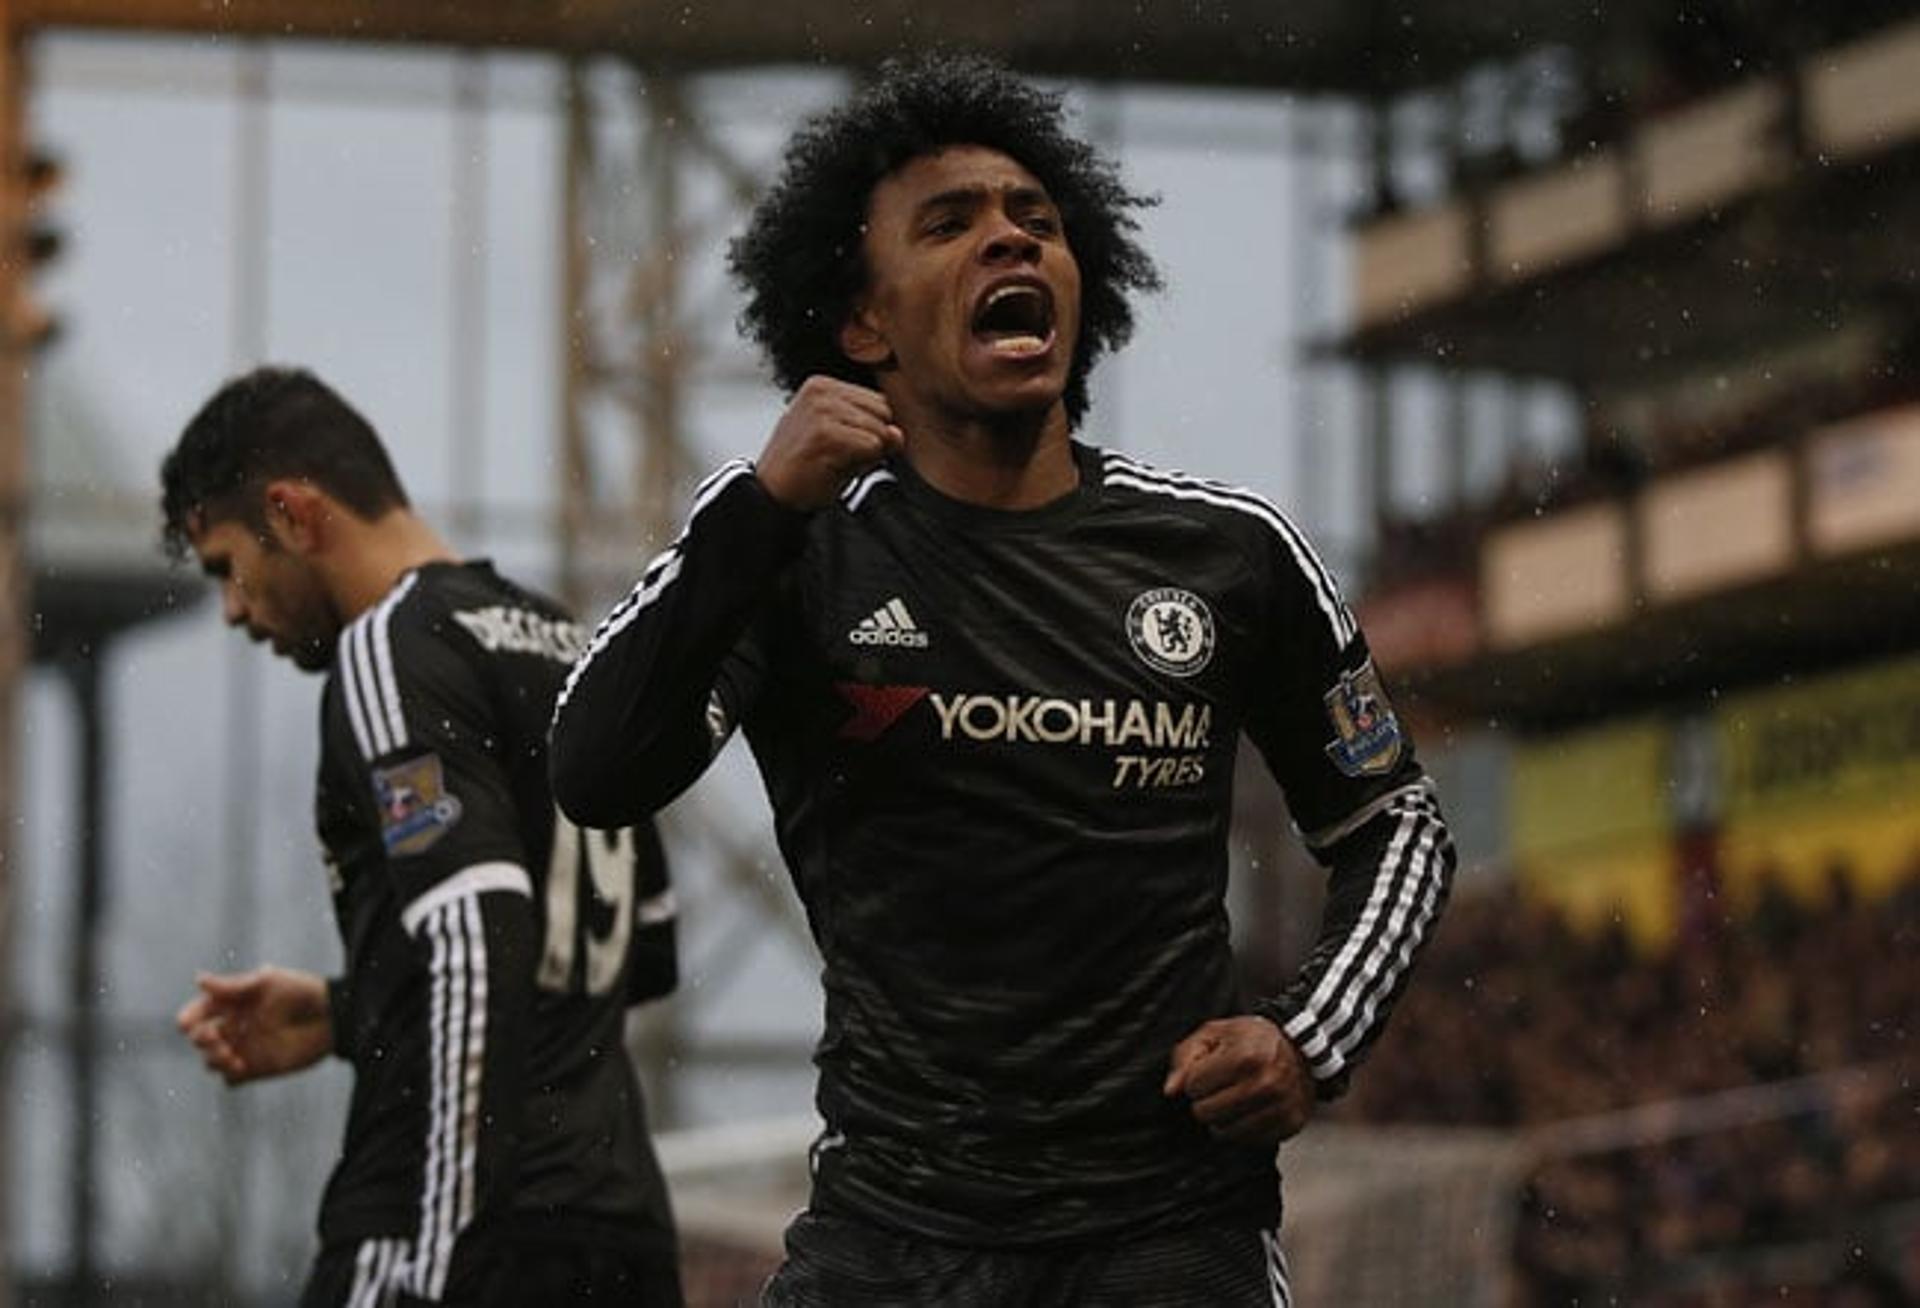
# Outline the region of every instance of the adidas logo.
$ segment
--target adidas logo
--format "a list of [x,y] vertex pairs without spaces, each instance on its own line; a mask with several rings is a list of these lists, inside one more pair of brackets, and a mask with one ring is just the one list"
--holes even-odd
[[917,626],[901,599],[896,596],[861,621],[848,633],[849,643],[864,645],[924,649],[929,647],[929,635]]

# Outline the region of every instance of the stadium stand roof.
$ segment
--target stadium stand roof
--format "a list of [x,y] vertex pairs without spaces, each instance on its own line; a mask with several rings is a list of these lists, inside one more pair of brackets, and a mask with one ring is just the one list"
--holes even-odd
[[[1444,83],[1478,63],[1556,42],[1589,51],[1631,51],[1673,29],[1675,7],[1655,0],[1485,0],[1471,5],[1431,0],[1289,0],[1286,4],[1222,3],[1217,0],[1027,0],[1012,9],[964,0],[791,0],[703,0],[695,6],[622,0],[380,0],[259,0],[243,5],[209,4],[202,0],[15,0],[16,21],[26,27],[54,26],[507,47],[624,55],[654,67],[684,71],[767,63],[871,64],[891,54],[943,45],[985,50],[1033,72],[1091,79],[1275,88],[1376,97]],[[1693,7],[1702,32],[1738,45],[1833,35],[1867,27],[1900,7],[1885,0],[1816,8],[1794,0],[1727,0]]]
[[1765,344],[1790,342],[1875,307],[1897,310],[1920,300],[1920,279],[1901,237],[1920,223],[1920,189],[1912,186],[1911,160],[1882,159],[1877,169],[1853,168],[1816,184],[1779,190],[1683,229],[1637,240],[1591,261],[1517,284],[1490,288],[1438,311],[1361,330],[1340,344],[1350,357],[1426,363],[1553,377],[1592,387],[1646,379],[1651,372],[1749,356]]

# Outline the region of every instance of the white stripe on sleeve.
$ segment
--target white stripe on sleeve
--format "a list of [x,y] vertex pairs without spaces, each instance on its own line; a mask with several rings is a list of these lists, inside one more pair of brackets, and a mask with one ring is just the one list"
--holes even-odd
[[419,574],[410,571],[375,606],[363,613],[343,630],[337,663],[352,727],[363,756],[370,761],[405,746],[409,741],[391,650],[390,624],[392,613],[411,591]]
[[431,943],[431,985],[429,1045],[429,1136],[418,1237],[412,1271],[412,1292],[433,1301],[443,1297],[455,1242],[472,1220],[476,1209],[477,1163],[486,1038],[487,952],[477,896],[470,894],[448,898],[424,916],[424,931]]
[[1431,798],[1423,792],[1407,796],[1393,809],[1399,819],[1368,900],[1333,961],[1299,1011],[1286,1024],[1287,1035],[1295,1041],[1319,1078],[1337,1075],[1370,1037],[1380,1004],[1394,991],[1437,912],[1443,877],[1443,827]]
[[389,749],[401,749],[410,742],[393,662],[390,631],[392,612],[413,587],[418,573],[408,573],[404,579],[378,607],[370,632],[373,655],[379,678],[379,699],[384,705],[391,742]]
[[401,925],[411,935],[418,937],[421,922],[453,900],[476,897],[488,892],[509,892],[532,898],[533,890],[530,876],[524,868],[507,862],[492,862],[471,865],[437,883],[410,902],[401,912]]
[[700,513],[738,479],[754,475],[752,465],[743,460],[732,460],[721,466],[698,486],[685,526],[671,545],[649,563],[635,587],[604,617],[571,670],[555,703],[555,720],[567,704],[580,678],[611,642],[670,587],[681,573],[683,546]]

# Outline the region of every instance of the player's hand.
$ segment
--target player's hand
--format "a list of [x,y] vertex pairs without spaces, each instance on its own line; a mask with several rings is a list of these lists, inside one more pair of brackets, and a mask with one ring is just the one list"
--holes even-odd
[[854,477],[904,447],[904,434],[893,422],[889,403],[879,391],[817,374],[804,381],[773,430],[754,468],[759,479],[772,498],[795,509],[810,510],[829,505]]
[[323,1058],[332,1048],[332,1027],[325,981],[314,974],[275,967],[262,967],[246,973],[221,975],[203,974],[197,977],[198,994],[180,1009],[175,1024],[200,1054],[206,1066],[232,1085],[300,1070]]
[[1196,1117],[1217,1138],[1248,1145],[1272,1146],[1300,1131],[1308,1122],[1316,1102],[1314,1081],[1300,1052],[1273,1021],[1255,1015],[1207,1021],[1175,1046],[1162,1092],[1169,1097],[1186,1096]]

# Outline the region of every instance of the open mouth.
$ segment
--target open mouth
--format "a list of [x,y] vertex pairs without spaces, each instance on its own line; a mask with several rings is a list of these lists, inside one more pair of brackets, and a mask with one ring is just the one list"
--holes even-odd
[[1043,285],[1028,283],[1015,283],[997,286],[985,296],[976,309],[972,322],[973,336],[997,354],[1019,357],[1043,353],[1053,341],[1054,321],[1052,297]]

